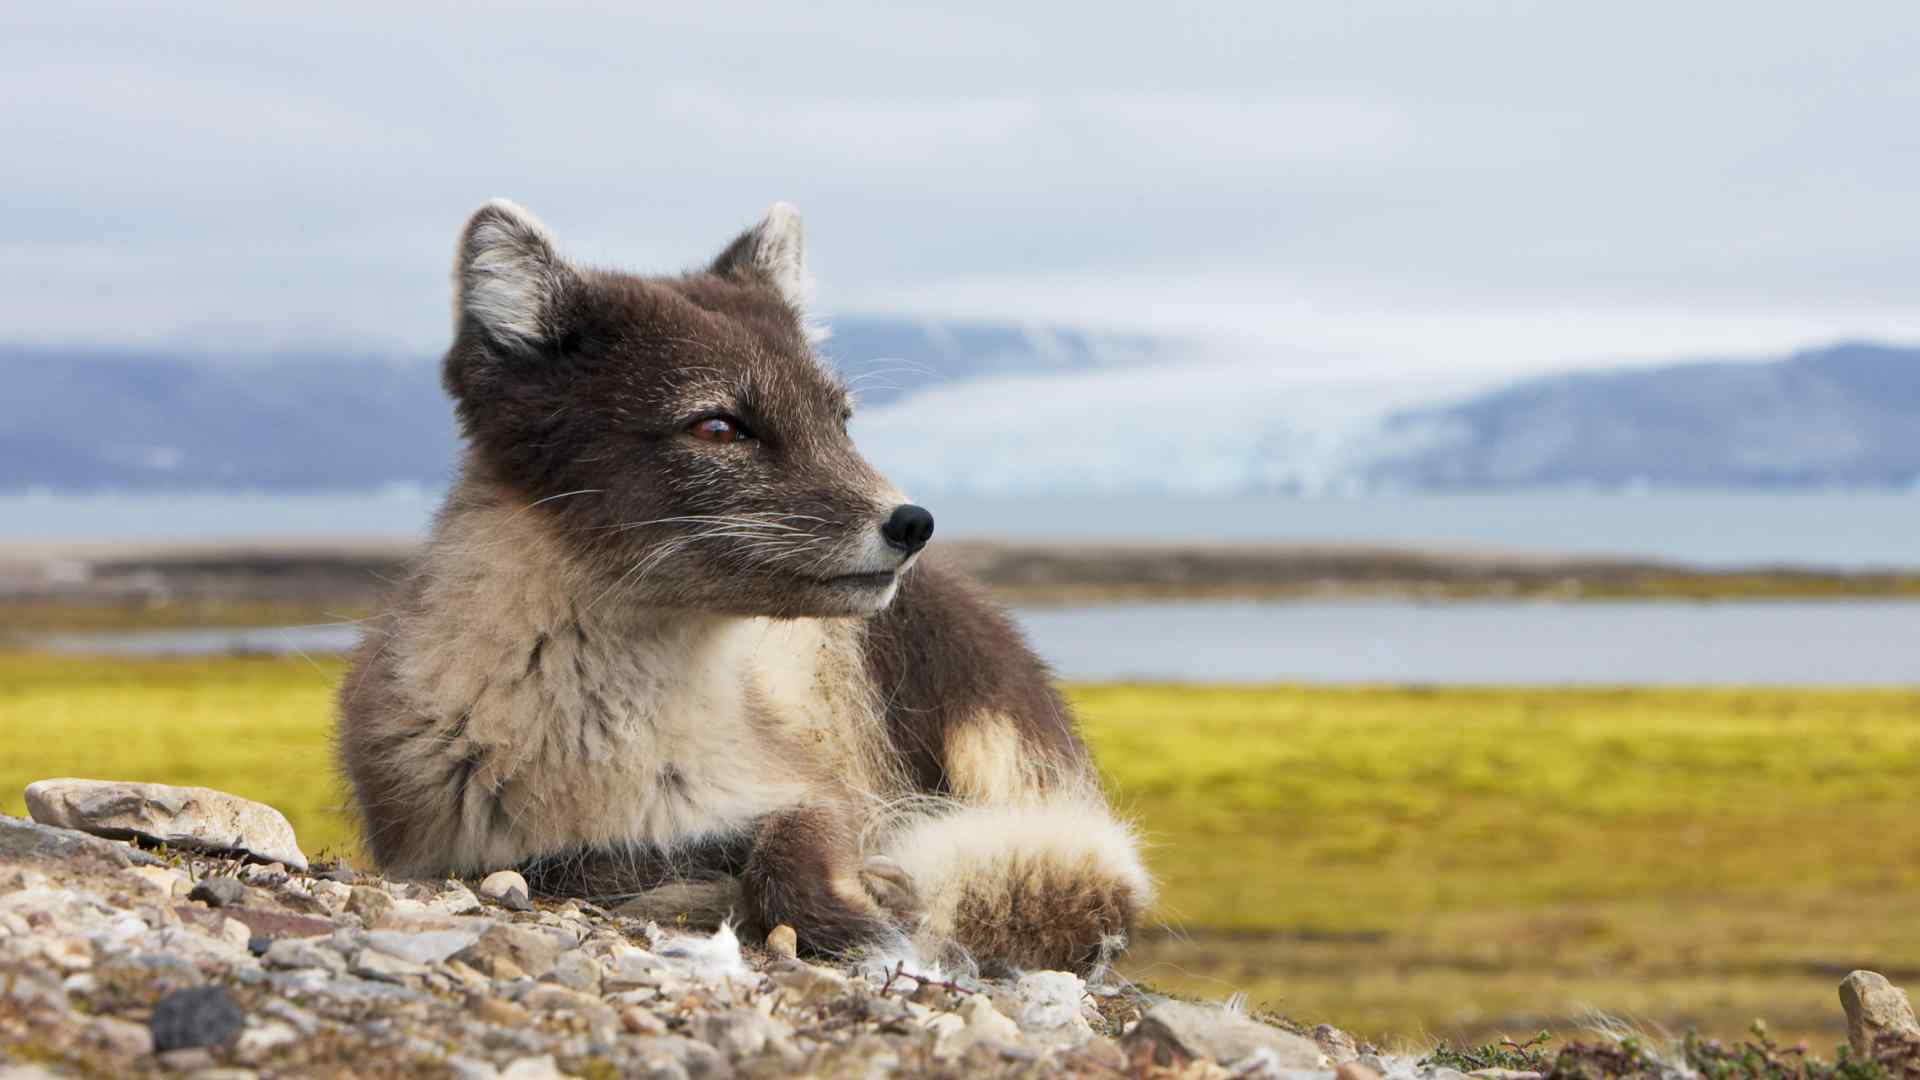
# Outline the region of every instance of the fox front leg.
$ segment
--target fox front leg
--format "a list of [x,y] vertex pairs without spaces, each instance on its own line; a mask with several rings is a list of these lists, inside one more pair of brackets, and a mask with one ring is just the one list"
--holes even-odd
[[904,941],[902,922],[911,914],[897,909],[912,893],[903,891],[883,865],[873,883],[887,882],[885,907],[877,901],[867,879],[875,871],[860,854],[857,828],[846,808],[835,801],[804,805],[773,814],[761,822],[742,882],[744,902],[755,933],[762,934],[783,923],[794,928],[800,949],[809,954],[843,957],[868,949],[893,945]]

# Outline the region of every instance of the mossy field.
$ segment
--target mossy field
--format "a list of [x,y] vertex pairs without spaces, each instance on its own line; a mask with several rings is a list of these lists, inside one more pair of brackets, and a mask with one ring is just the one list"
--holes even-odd
[[[1069,688],[1119,804],[1144,824],[1165,902],[1123,971],[1154,987],[1219,997],[1236,990],[1298,1020],[1334,1022],[1391,1046],[1570,1028],[1589,1012],[1732,1038],[1763,1015],[1784,1038],[1808,1036],[1824,1051],[1842,1034],[1834,984],[1854,966],[1920,982],[1920,692],[1877,690],[1554,690],[1100,685]],[[333,659],[109,660],[0,653],[0,809],[19,814],[27,781],[64,774],[211,785],[274,804],[290,816],[309,854],[356,850],[329,754],[331,694],[343,666]]]

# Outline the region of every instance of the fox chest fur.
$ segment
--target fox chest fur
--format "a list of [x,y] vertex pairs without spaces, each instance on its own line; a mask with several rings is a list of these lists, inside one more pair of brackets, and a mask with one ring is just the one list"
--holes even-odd
[[528,517],[491,506],[449,513],[390,636],[369,639],[378,656],[379,692],[400,706],[381,715],[433,718],[431,723],[400,724],[380,742],[396,768],[425,782],[411,785],[406,810],[418,839],[395,863],[419,873],[474,873],[557,851],[642,844],[662,849],[734,834],[825,784],[884,798],[898,785],[888,778],[879,710],[861,652],[861,626],[848,619],[779,620],[631,607],[594,593]]

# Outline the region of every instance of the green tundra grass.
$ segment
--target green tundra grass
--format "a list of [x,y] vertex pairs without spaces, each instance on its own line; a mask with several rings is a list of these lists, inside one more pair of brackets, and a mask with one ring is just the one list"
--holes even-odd
[[[1757,1015],[1827,1051],[1841,1034],[1834,984],[1850,967],[1871,966],[1920,983],[1920,693],[1888,690],[1528,690],[1100,685],[1071,688],[1118,803],[1143,824],[1164,903],[1122,971],[1157,988],[1219,997],[1236,990],[1298,1020],[1334,1022],[1391,1045],[1571,1027],[1590,1009],[1645,1023],[1734,1037]],[[290,816],[308,852],[356,853],[328,749],[331,693],[343,670],[336,660],[113,661],[0,654],[0,809],[19,814],[27,781],[63,774],[211,785],[275,804]]]

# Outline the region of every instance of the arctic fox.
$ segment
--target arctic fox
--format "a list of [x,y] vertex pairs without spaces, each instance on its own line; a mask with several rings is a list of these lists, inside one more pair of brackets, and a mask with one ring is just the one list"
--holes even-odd
[[921,555],[935,524],[858,455],[847,433],[852,397],[809,344],[801,219],[780,203],[702,271],[644,277],[569,263],[530,213],[501,199],[476,211],[458,237],[453,336],[443,373],[466,440],[460,471],[423,554],[365,640],[341,689],[338,749],[372,853],[386,872],[408,876],[472,876],[517,867],[537,891],[716,921],[731,915],[758,933],[788,923],[806,952],[840,956],[907,948],[928,959],[969,958],[983,969],[1097,968],[1121,947],[1153,895],[1133,831],[1110,812],[1069,711],[1016,628],[970,584]]

